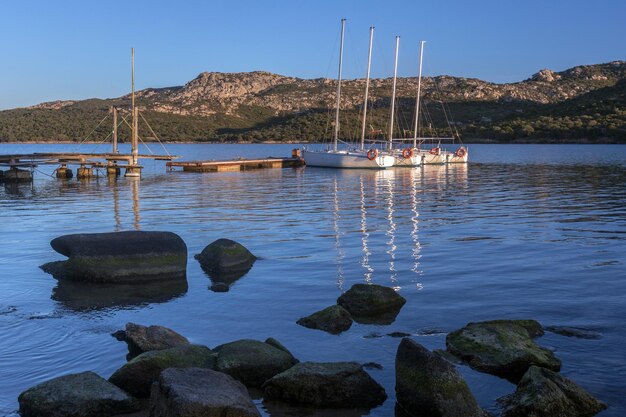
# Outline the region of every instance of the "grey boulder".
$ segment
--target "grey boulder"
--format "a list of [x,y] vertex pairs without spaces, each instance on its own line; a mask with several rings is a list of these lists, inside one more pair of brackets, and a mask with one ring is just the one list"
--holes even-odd
[[187,247],[183,240],[177,235],[170,232],[148,231],[127,231],[123,232],[66,235],[53,239],[50,244],[55,251],[69,258],[64,261],[53,262],[40,266],[43,270],[51,274],[56,278],[87,282],[110,283],[140,283],[181,279],[186,279]]
[[406,338],[401,341],[396,354],[396,395],[397,405],[406,413],[413,416],[428,417],[481,417],[486,415],[478,405],[467,384],[452,364],[436,353],[431,352],[413,340]]
[[393,322],[400,311],[400,310],[407,301],[392,288],[373,284],[355,284],[337,299],[337,304],[347,310],[355,321],[363,323],[389,324]]
[[212,369],[215,365],[215,355],[209,348],[199,345],[186,345],[163,350],[146,352],[136,357],[114,372],[109,379],[110,382],[132,394],[138,397],[146,397],[150,395],[150,388],[152,383],[156,381],[163,370],[170,368],[187,368],[191,367]]
[[207,369],[191,368],[182,369],[172,368],[162,372],[157,382],[153,385],[150,400],[150,417],[260,417],[259,413],[251,399],[245,386],[228,375]]
[[297,324],[309,328],[322,330],[332,334],[338,334],[349,329],[353,322],[349,312],[339,305],[334,305],[314,313],[309,316],[301,318],[297,321]]
[[22,393],[18,399],[20,416],[25,417],[109,417],[113,415],[133,412],[139,410],[139,403],[124,391],[92,372],[85,372],[58,377],[42,383],[31,388]]
[[553,371],[535,366],[531,366],[523,377],[514,393],[499,400],[505,406],[502,415],[504,417],[590,417],[607,408],[605,404],[597,400],[572,381]]
[[246,248],[242,245],[232,240],[222,238],[215,241],[204,248],[200,254],[195,255],[195,259],[199,261],[202,267],[211,277],[214,282],[222,282],[229,285],[249,271],[257,258]]
[[536,365],[556,371],[560,370],[561,363],[551,351],[536,344],[532,339],[543,334],[543,330],[540,324],[533,320],[498,320],[474,323],[470,323],[463,328],[448,334],[446,338],[447,350],[453,355],[466,362],[474,369],[499,376],[514,382],[518,382],[531,365]]
[[265,397],[270,400],[279,400],[289,403],[309,405],[319,407],[349,408],[353,407],[366,408],[373,408],[383,403],[387,397],[384,388],[369,376],[358,363],[351,362],[323,363],[306,362],[300,363],[268,380],[263,386]]
[[189,343],[188,339],[171,329],[157,325],[145,326],[128,322],[125,327],[125,331],[121,332],[116,332],[114,335],[128,344],[129,354],[131,358],[145,352],[172,348],[177,346],[188,345]]
[[290,368],[298,362],[289,351],[284,348],[277,347],[276,342],[270,340],[263,342],[247,339],[224,344],[214,348],[214,350],[217,354],[217,359],[215,367],[216,370],[230,375],[243,383],[249,387],[259,387],[267,380],[275,375],[284,371]]

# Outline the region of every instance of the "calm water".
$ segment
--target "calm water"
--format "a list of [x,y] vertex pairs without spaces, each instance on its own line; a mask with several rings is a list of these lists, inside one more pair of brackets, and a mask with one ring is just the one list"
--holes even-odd
[[[534,318],[546,325],[577,326],[600,333],[601,339],[589,340],[546,334],[538,342],[554,350],[563,363],[562,373],[610,405],[601,416],[626,416],[626,146],[544,145],[471,145],[469,166],[430,167],[372,172],[311,168],[211,174],[166,173],[163,163],[148,163],[142,180],[59,181],[46,176],[54,167],[41,167],[32,186],[0,187],[2,245],[0,256],[0,415],[10,415],[17,409],[17,394],[36,383],[64,374],[92,369],[106,378],[125,362],[126,346],[109,335],[129,321],[167,326],[208,347],[237,339],[276,337],[301,360],[378,362],[385,368],[368,372],[385,387],[390,398],[370,416],[393,416],[394,392],[394,358],[399,339],[381,335],[395,331],[412,333],[415,340],[432,349],[445,347],[445,334],[471,321],[507,318]],[[136,229],[176,231],[186,242],[190,253],[186,286],[90,294],[60,285],[37,267],[43,263],[64,258],[51,249],[48,241],[62,234]],[[295,320],[334,303],[343,290],[360,281],[394,286],[409,300],[393,325],[357,325],[337,337],[297,326]],[[262,259],[226,293],[211,292],[210,281],[191,256],[220,236],[238,240]],[[167,149],[188,159],[214,159],[242,156],[288,155],[293,145],[171,145]],[[496,413],[495,399],[515,389],[505,380],[460,368],[482,406]],[[71,150],[73,145],[0,145],[0,153]],[[290,412],[270,407],[266,415],[278,416]]]

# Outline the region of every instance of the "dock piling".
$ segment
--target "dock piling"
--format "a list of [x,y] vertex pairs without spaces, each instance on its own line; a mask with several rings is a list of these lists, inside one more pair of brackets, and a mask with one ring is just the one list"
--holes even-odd
[[73,177],[73,171],[69,168],[68,168],[66,164],[62,164],[56,171],[56,177],[59,179],[69,179]]

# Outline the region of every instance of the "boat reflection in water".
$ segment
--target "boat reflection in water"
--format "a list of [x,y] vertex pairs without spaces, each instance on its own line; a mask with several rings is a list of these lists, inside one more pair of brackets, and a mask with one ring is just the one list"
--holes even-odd
[[[441,214],[436,212],[437,206],[422,207],[423,193],[440,192],[448,187],[457,189],[466,187],[468,166],[464,164],[428,165],[418,169],[393,169],[377,171],[356,170],[334,172],[332,180],[332,196],[329,202],[331,207],[333,242],[337,272],[337,286],[344,291],[356,282],[374,283],[393,287],[397,291],[406,288],[422,289],[422,245],[420,241],[420,229],[422,225],[422,211],[426,210],[429,221],[437,221]],[[360,273],[355,267],[360,264]]]

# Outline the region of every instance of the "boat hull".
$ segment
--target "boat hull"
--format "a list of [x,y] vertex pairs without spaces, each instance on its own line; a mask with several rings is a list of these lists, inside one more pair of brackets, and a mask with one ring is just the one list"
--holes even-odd
[[394,153],[394,167],[418,167],[422,165],[422,156],[418,152],[414,152],[414,154],[408,158],[406,158],[400,153]]
[[321,152],[303,150],[302,156],[308,166],[320,167],[339,168],[368,169],[384,169],[393,166],[395,159],[391,156],[382,154],[371,160],[367,156],[366,152],[342,151],[335,152],[331,151],[327,152],[319,151]]

